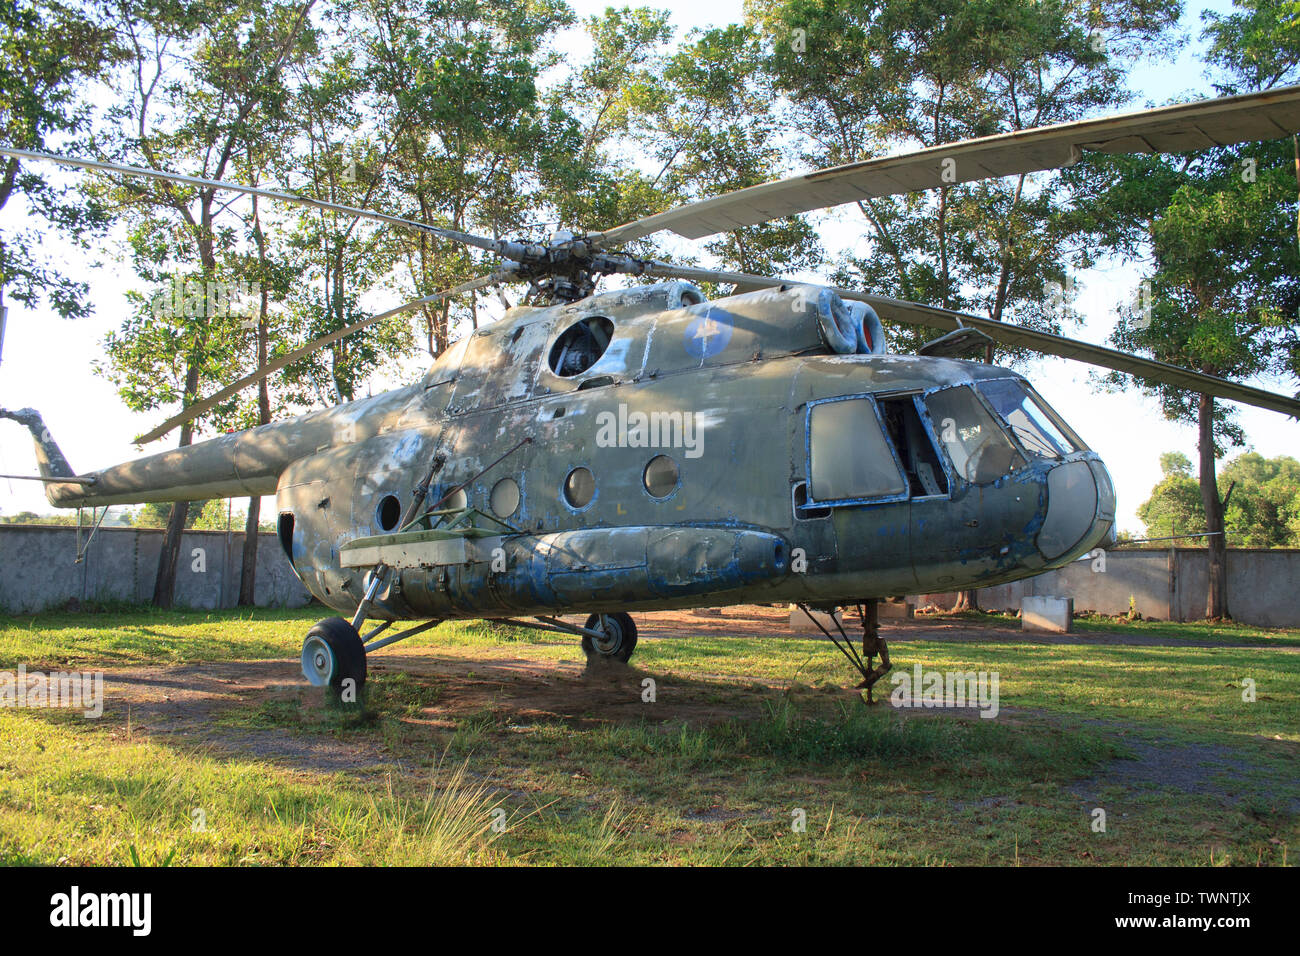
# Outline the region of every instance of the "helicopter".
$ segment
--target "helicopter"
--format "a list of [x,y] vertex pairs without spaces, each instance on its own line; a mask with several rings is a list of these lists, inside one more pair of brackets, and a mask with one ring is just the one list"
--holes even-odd
[[[75,473],[34,409],[0,412],[30,429],[48,501],[63,508],[275,494],[278,543],[308,592],[339,615],[316,623],[304,637],[300,663],[307,682],[350,700],[365,685],[368,655],[450,619],[483,619],[576,635],[590,663],[628,662],[638,641],[633,612],[783,601],[806,610],[856,606],[863,626],[860,652],[835,614],[822,629],[861,675],[866,692],[890,669],[888,647],[879,634],[877,604],[891,595],[983,587],[1061,568],[1115,536],[1116,492],[1103,461],[1021,374],[961,356],[996,344],[1064,357],[1300,418],[1300,400],[1085,342],[868,292],[669,263],[621,252],[617,247],[666,229],[689,239],[859,199],[1066,166],[1087,152],[1173,152],[1275,138],[1300,130],[1300,86],[972,139],[790,177],[688,204],[601,232],[557,232],[546,243],[492,239],[284,192],[99,161],[7,148],[0,155],[236,192],[346,213],[455,240],[503,260],[491,273],[331,332],[188,406],[137,442],[150,442],[283,367],[378,320],[473,290],[528,282],[525,300],[444,350],[420,380],[384,393],[83,474]],[[944,332],[913,354],[890,353],[882,318]],[[599,280],[615,273],[660,281],[598,292]],[[733,295],[708,300],[702,282],[734,284]],[[560,618],[587,614],[582,626]]]

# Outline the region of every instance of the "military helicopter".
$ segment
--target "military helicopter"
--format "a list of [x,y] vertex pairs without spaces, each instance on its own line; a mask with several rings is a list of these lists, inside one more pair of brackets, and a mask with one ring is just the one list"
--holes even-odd
[[[367,655],[449,619],[482,618],[576,635],[591,662],[628,661],[638,639],[632,611],[785,601],[806,609],[857,605],[863,630],[860,654],[835,616],[833,639],[871,688],[891,666],[877,628],[876,601],[896,594],[984,587],[1064,566],[1113,536],[1116,494],[1103,462],[1019,373],[958,357],[992,342],[1056,355],[1300,417],[1300,400],[1079,341],[871,293],[678,265],[619,252],[617,246],[668,229],[690,239],[857,199],[1060,167],[1084,153],[1176,151],[1276,138],[1300,129],[1300,86],[980,138],[812,172],[692,203],[600,232],[560,232],[544,243],[491,239],[286,193],[115,164],[0,147],[0,155],[237,192],[342,212],[463,242],[504,260],[492,273],[342,328],[193,404],[137,441],[150,442],[269,374],[373,322],[448,297],[502,283],[529,282],[526,301],[444,351],[421,380],[382,394],[79,475],[71,468],[33,409],[3,413],[31,430],[48,500],[59,508],[276,494],[279,543],[309,593],[340,614],[310,628],[302,646],[305,679],[344,696],[365,684]],[[880,316],[946,332],[912,355],[890,354]],[[602,292],[595,283],[614,273],[668,281]],[[739,293],[709,302],[696,282],[734,283]],[[559,619],[587,613],[583,627]]]

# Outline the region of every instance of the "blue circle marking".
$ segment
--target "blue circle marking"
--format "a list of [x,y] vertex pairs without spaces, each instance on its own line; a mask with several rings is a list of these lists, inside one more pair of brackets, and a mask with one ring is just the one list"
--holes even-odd
[[724,311],[711,308],[689,324],[684,331],[684,346],[687,353],[693,357],[703,359],[711,358],[722,352],[728,345],[733,333],[733,324],[732,317]]

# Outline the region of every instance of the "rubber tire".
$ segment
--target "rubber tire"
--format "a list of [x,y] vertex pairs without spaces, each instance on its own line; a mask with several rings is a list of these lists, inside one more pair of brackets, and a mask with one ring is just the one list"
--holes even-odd
[[350,678],[354,679],[358,701],[367,676],[367,665],[364,644],[359,634],[346,619],[335,617],[319,621],[309,631],[307,637],[318,636],[327,644],[333,654],[336,665],[330,681],[330,688],[336,697],[340,696],[344,680]]
[[[605,614],[622,633],[622,640],[614,653],[606,654],[597,649],[592,638],[588,634],[582,637],[582,648],[588,659],[604,662],[615,661],[626,663],[630,658],[637,644],[637,630],[634,620],[627,613]],[[593,614],[587,620],[585,627],[589,629],[600,629],[600,615]]]

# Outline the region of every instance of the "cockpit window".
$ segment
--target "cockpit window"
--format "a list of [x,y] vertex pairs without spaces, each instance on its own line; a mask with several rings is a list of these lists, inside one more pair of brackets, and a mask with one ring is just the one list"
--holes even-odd
[[957,474],[974,484],[984,484],[1024,467],[1027,463],[969,386],[957,386],[935,392],[926,397],[925,402],[936,432]]
[[809,419],[810,473],[811,499],[824,503],[907,497],[907,485],[898,463],[886,439],[874,404],[868,397],[820,402],[812,405]]
[[1055,423],[1041,402],[1028,392],[1021,382],[1012,378],[979,382],[977,386],[996,412],[1007,424],[1023,448],[1032,455],[1056,460],[1079,449]]

